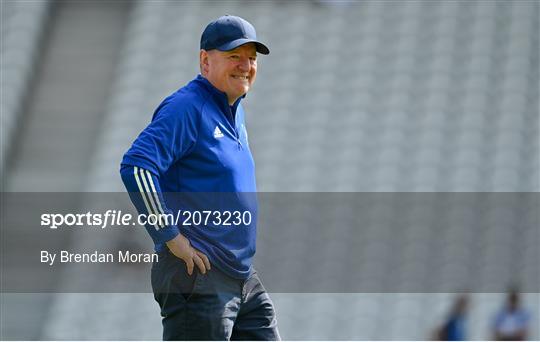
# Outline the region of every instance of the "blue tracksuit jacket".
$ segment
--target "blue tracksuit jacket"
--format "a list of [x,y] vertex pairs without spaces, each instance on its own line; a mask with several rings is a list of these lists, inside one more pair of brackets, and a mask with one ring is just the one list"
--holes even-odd
[[192,245],[207,255],[211,263],[232,277],[245,279],[249,274],[255,249],[257,210],[256,189],[254,162],[249,148],[241,97],[230,107],[226,94],[220,91],[199,74],[195,79],[165,99],[157,108],[150,123],[135,140],[121,161],[121,176],[133,202],[140,213],[175,213],[179,211],[220,211],[223,215],[227,211],[250,211],[250,220],[242,220],[244,224],[228,226],[212,223],[193,225],[176,224],[145,225],[154,242],[156,251],[166,250],[165,243],[180,233],[187,237]]

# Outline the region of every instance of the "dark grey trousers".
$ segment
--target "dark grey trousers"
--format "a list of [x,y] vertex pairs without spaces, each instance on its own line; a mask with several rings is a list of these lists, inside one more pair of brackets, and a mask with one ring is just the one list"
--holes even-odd
[[159,253],[159,261],[154,263],[152,269],[152,285],[155,299],[160,304],[163,326],[163,340],[281,340],[278,331],[273,303],[261,282],[256,271],[252,272],[247,280],[233,279],[214,267],[204,275],[195,270],[191,277],[187,273],[185,263],[169,252]]

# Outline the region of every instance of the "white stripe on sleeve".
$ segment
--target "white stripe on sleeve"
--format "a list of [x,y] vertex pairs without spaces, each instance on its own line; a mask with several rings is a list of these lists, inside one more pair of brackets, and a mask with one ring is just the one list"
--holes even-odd
[[157,194],[151,174],[148,170],[145,170],[147,175],[149,184],[150,184],[154,200],[157,204],[159,212],[162,214],[164,214],[163,207],[162,209],[161,203]]
[[[140,176],[145,189],[146,193],[148,197],[148,202],[149,202],[152,209],[151,213],[155,215],[155,217],[159,219],[159,215],[158,208],[155,202],[151,193],[151,191],[146,179],[144,171],[146,171],[144,169],[140,169]],[[165,228],[165,226],[158,220],[159,227],[161,228]]]
[[[152,214],[152,211],[150,206],[147,201],[145,191],[142,186],[140,181],[139,176],[138,167],[135,166],[134,169],[134,176],[140,193],[143,199],[145,206],[147,210],[148,214]],[[159,227],[155,224],[154,226],[156,230],[159,230]]]

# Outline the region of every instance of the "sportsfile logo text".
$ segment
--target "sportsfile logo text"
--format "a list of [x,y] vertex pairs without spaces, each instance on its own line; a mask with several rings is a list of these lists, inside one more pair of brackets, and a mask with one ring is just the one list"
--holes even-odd
[[250,226],[252,222],[252,215],[250,211],[212,211],[208,210],[198,211],[177,211],[175,216],[171,213],[167,214],[142,214],[136,215],[135,221],[132,214],[128,213],[124,213],[120,210],[108,210],[103,213],[94,213],[90,212],[82,213],[70,213],[66,214],[54,213],[45,213],[41,215],[41,226],[45,226],[51,229],[56,229],[63,226],[72,227],[80,227],[89,226],[104,229],[108,227],[144,226],[149,225],[153,227],[157,230],[165,228],[172,225],[193,226],[223,226],[227,227],[234,226]]

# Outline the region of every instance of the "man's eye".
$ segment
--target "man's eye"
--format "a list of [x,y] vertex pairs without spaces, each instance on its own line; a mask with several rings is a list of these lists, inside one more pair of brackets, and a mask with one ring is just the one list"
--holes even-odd
[[231,55],[230,58],[233,59],[237,59],[240,57],[237,55]]
[[256,61],[258,59],[255,57],[250,57],[251,62],[252,61]]

